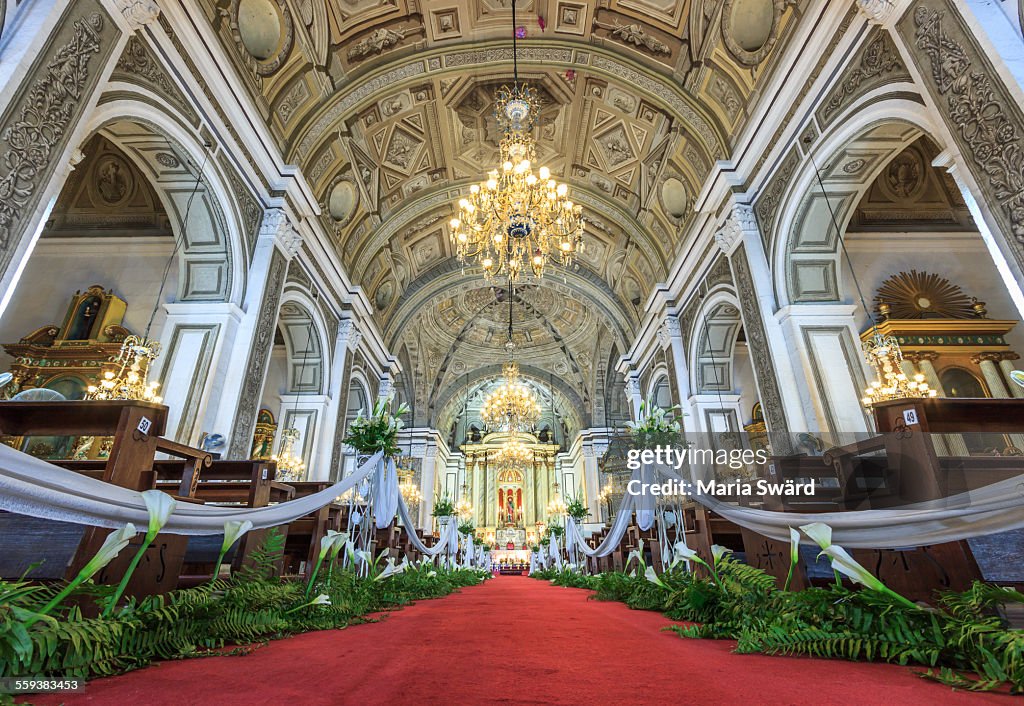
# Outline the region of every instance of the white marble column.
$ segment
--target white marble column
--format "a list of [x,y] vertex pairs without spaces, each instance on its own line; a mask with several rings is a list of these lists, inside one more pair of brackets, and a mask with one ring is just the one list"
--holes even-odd
[[[741,311],[745,326],[749,331],[751,315],[759,313],[767,344],[770,349],[774,375],[787,425],[791,432],[811,430],[815,417],[807,388],[803,383],[802,360],[794,353],[797,342],[792,339],[793,331],[780,320],[773,284],[773,277],[765,252],[759,227],[751,205],[735,204],[729,217],[714,238],[724,254],[729,257],[735,278],[736,263],[732,261],[741,245],[750,273],[751,281],[759,312]],[[754,371],[762,405],[770,404],[761,390],[765,383],[757,377],[763,374],[755,364]]]
[[428,532],[432,530],[433,519],[432,515],[435,498],[437,447],[429,443],[425,443],[420,446],[414,448],[414,456],[420,453],[421,465],[421,493],[423,498],[420,507],[420,525],[423,530]]
[[289,264],[301,247],[302,240],[287,213],[280,209],[271,209],[265,212],[248,276],[242,316],[215,380],[210,397],[212,403],[202,430],[227,436],[229,455],[236,458],[247,458],[277,324],[278,311]]
[[345,400],[345,373],[351,354],[358,345],[361,337],[356,320],[347,317],[340,322],[332,355],[324,414],[319,423],[320,431],[310,477],[318,481],[336,477],[331,467],[334,451],[335,440],[338,436],[339,426],[344,424],[345,410],[342,406]]
[[994,398],[1006,398],[1011,397],[1002,377],[1000,369],[996,361],[1001,357],[999,353],[982,353],[972,357],[972,361],[979,366],[989,389],[990,395]]
[[1018,398],[1024,398],[1024,388],[1014,382],[1010,374],[1019,369],[1017,365],[1014,361],[1019,360],[1019,355],[1015,353],[1005,353],[1000,356],[999,365],[1007,382],[1007,387],[1013,397]]

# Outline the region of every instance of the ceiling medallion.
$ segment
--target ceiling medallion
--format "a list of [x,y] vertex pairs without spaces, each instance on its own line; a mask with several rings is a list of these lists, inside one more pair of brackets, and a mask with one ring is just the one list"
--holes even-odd
[[[503,274],[513,283],[529,269],[540,279],[549,260],[557,257],[563,265],[571,264],[582,247],[583,224],[582,207],[568,199],[568,186],[553,179],[549,169],[542,165],[535,174],[536,148],[533,133],[539,114],[539,101],[536,91],[518,81],[516,38],[513,34],[514,85],[500,87],[496,97],[495,118],[503,136],[499,147],[500,167],[489,172],[487,179],[470,187],[470,195],[458,201],[458,214],[449,223],[452,242],[460,263],[472,257],[481,265],[487,280]],[[515,27],[515,4],[513,0],[513,27]]]

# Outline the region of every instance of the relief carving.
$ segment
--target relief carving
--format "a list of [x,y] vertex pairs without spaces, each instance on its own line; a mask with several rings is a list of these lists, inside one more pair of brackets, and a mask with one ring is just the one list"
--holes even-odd
[[285,257],[278,249],[274,248],[268,275],[265,294],[257,320],[255,333],[246,368],[243,387],[231,436],[229,458],[246,458],[249,454],[252,433],[254,428],[268,362],[273,344],[280,301],[289,264]]
[[[0,180],[0,269],[6,268],[10,260],[15,242],[38,197],[38,191],[53,170],[55,158],[62,150],[70,130],[88,101],[87,97],[98,75],[95,64],[102,63],[101,51],[108,34],[118,33],[115,25],[108,23],[100,12],[94,12],[74,20],[61,20],[70,30],[71,36],[62,44],[37,62],[27,91],[12,108],[10,121],[0,134],[0,140],[5,143]],[[97,3],[87,3],[98,8]]]
[[1024,114],[1004,87],[961,19],[954,3],[934,1],[919,4],[899,22],[899,30],[910,47],[949,126],[967,165],[979,183],[993,214],[1001,222],[1018,264],[1024,265],[1024,147],[1021,136],[1024,132]]
[[784,433],[788,431],[782,400],[777,381],[772,356],[761,316],[758,300],[745,252],[745,246],[741,245],[730,258],[737,295],[740,302],[749,351],[755,369],[758,392],[769,431],[777,433]]
[[901,59],[898,51],[887,31],[877,30],[875,34],[860,51],[832,90],[824,104],[817,112],[818,120],[825,126],[857,98],[871,90],[887,83],[903,80],[910,81],[911,77]]

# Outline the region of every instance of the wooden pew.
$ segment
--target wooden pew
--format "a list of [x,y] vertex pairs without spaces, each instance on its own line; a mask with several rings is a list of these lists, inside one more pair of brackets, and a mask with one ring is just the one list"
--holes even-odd
[[[337,503],[330,503],[316,511],[292,522],[288,525],[285,552],[285,573],[299,574],[304,566],[307,572],[314,566],[319,554],[321,539],[326,535],[328,530],[341,531],[345,530],[347,506]],[[306,497],[329,487],[332,483],[328,481],[289,482],[294,491],[294,498]]]
[[[150,489],[153,483],[153,462],[166,427],[168,410],[166,406],[146,402],[119,401],[0,402],[0,436],[109,436],[114,438],[109,457],[103,462],[85,470],[97,473],[102,465],[101,479],[112,484],[140,491]],[[60,545],[70,558],[60,572],[59,564],[44,573],[53,578],[72,578],[97,551],[110,530],[67,523],[46,522],[5,514],[3,535],[25,551],[34,551],[39,544],[19,541],[19,526],[24,526],[26,532],[43,532],[52,545]],[[165,592],[175,588],[185,548],[185,537],[161,533],[151,544],[128,585],[127,592],[132,595],[146,595]],[[125,551],[95,577],[96,582],[109,583],[119,581],[135,553],[132,548],[142,542],[140,534]],[[10,556],[14,550],[3,546],[0,555]],[[57,556],[50,556],[50,560],[60,564]]]

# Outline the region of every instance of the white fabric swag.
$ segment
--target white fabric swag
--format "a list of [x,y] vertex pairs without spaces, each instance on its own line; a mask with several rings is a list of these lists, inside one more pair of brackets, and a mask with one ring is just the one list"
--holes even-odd
[[[407,506],[403,497],[399,494],[397,500],[397,507],[399,516],[403,524],[407,529],[407,534],[413,547],[425,556],[434,557],[442,554],[453,556],[457,548],[458,536],[457,522],[452,518],[448,518],[448,523],[440,522],[442,529],[437,543],[432,547],[426,546],[416,532]],[[454,541],[455,550],[452,545]]]
[[[54,465],[0,444],[0,510],[51,520],[118,529],[129,521],[142,528],[148,526],[148,513],[140,492],[110,484]],[[309,496],[261,508],[228,507],[179,502],[163,531],[171,534],[194,535],[213,535],[222,533],[227,521],[251,521],[255,530],[286,524],[315,511],[356,486],[382,467],[383,452],[377,452],[357,468],[353,474],[323,490]]]

